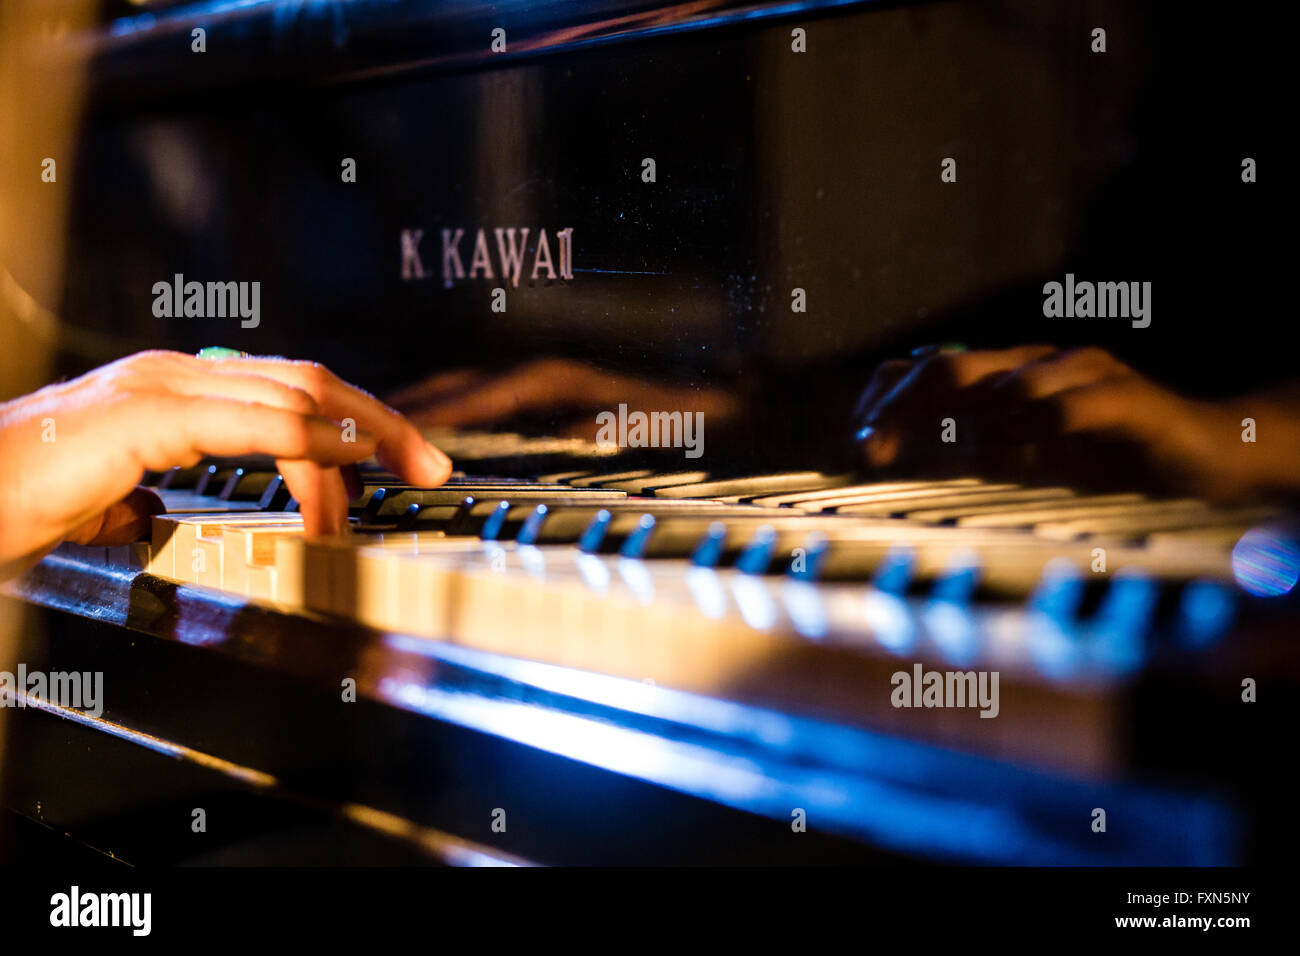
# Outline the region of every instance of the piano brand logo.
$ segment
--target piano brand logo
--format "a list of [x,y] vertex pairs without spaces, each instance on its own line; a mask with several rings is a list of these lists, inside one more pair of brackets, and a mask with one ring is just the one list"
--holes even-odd
[[82,893],[78,885],[71,885],[69,893],[57,893],[51,896],[50,925],[56,927],[131,927],[133,935],[138,937],[151,935],[152,894],[147,892],[121,893]]
[[102,698],[103,672],[56,672],[28,671],[25,664],[18,664],[17,674],[7,671],[0,671],[0,707],[24,709],[29,706],[39,706],[39,702],[46,702],[65,708],[78,710],[92,717],[100,717],[103,711]]
[[999,672],[980,671],[954,672],[924,671],[921,663],[915,663],[911,673],[904,671],[895,672],[890,679],[894,689],[891,693],[891,703],[894,708],[980,708],[980,718],[996,718],[999,712]]
[[[545,228],[535,231],[531,228],[498,227],[491,230],[495,241],[489,241],[487,229],[478,228],[470,241],[465,228],[441,229],[441,273],[444,286],[449,288],[464,279],[503,280],[517,288],[526,263],[532,265],[528,273],[530,280],[573,280],[572,227],[558,230],[552,239]],[[404,281],[422,279],[430,276],[424,266],[421,249],[424,233],[423,229],[403,229],[400,235],[401,259],[401,277]],[[469,254],[467,269],[463,251]]]
[[619,403],[618,412],[602,411],[595,417],[598,428],[596,443],[601,448],[627,448],[660,447],[685,448],[685,458],[699,458],[703,453],[703,412],[629,412],[626,403]]
[[1043,288],[1044,299],[1043,314],[1049,318],[1129,318],[1133,328],[1147,328],[1151,321],[1151,282],[1106,282],[1076,281],[1073,273],[1066,273],[1064,284],[1054,281],[1046,283]]
[[222,318],[240,316],[242,328],[257,328],[260,323],[260,281],[201,282],[195,281],[185,282],[183,274],[175,274],[173,282],[159,281],[152,286],[154,296],[153,313],[155,317],[164,318],[196,317],[201,318]]

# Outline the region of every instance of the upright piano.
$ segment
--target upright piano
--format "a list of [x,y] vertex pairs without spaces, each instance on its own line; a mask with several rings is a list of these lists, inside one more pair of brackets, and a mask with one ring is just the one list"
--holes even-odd
[[[1213,184],[1214,171],[1268,142],[1267,104],[1233,97],[1268,78],[1228,25],[1221,63],[1187,73],[1184,26],[1121,2],[570,2],[210,2],[107,3],[102,24],[73,40],[93,54],[71,215],[60,359],[70,372],[138,348],[221,346],[314,359],[381,393],[443,368],[511,365],[550,355],[689,389],[726,388],[745,414],[708,432],[699,458],[675,448],[615,448],[566,433],[559,413],[430,434],[458,469],[443,488],[414,488],[371,464],[346,537],[309,540],[273,462],[222,459],[143,478],[168,505],[148,540],[120,548],[61,547],[5,591],[28,611],[18,659],[47,671],[103,673],[101,714],[27,694],[9,715],[4,798],[12,838],[124,863],[588,864],[906,862],[1207,865],[1276,859],[1292,832],[1276,723],[1297,685],[1294,525],[1284,501],[1218,505],[1129,481],[1104,489],[978,474],[873,474],[853,458],[848,410],[876,362],[933,341],[1097,343],[1204,395],[1288,372],[1291,355],[1236,336],[1190,343],[1179,315],[1272,314],[1266,277],[1280,254],[1260,237],[1269,202]],[[1043,278],[1102,268],[1154,280],[1157,316],[1150,328],[1044,319]],[[157,308],[156,283],[259,281],[257,322]],[[963,703],[931,707],[931,674]],[[1198,271],[1191,248],[1219,266]]]

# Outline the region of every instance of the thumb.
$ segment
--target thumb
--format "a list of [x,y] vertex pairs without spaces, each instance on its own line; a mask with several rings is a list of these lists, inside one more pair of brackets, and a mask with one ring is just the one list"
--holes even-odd
[[160,498],[151,490],[138,486],[123,499],[81,525],[68,535],[67,540],[77,544],[103,546],[115,546],[127,544],[148,537],[151,527],[151,518],[166,511]]

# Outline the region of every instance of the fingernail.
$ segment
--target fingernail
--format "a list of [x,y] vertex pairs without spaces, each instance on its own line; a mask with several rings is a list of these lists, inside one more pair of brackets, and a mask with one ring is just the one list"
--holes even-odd
[[435,446],[426,442],[426,450],[434,468],[440,472],[450,472],[452,464],[451,459],[443,452]]

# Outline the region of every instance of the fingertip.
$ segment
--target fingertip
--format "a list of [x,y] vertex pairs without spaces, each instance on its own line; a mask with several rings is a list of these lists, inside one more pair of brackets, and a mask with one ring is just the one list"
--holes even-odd
[[892,464],[897,459],[899,448],[897,436],[891,431],[875,426],[866,426],[858,431],[855,437],[863,460],[872,467],[881,467]]
[[448,456],[435,446],[426,442],[424,448],[427,461],[425,466],[426,476],[425,480],[431,485],[436,486],[445,483],[451,476],[453,469],[452,461]]
[[69,535],[68,540],[80,544],[98,546],[120,546],[148,538],[151,532],[153,516],[165,513],[165,506],[157,494],[145,487],[137,487],[120,501],[113,504],[102,513],[84,524]]
[[299,512],[303,521],[304,533],[309,537],[332,535],[343,531],[347,526],[348,494],[340,469],[304,461],[285,461],[280,464],[281,471],[299,505]]

